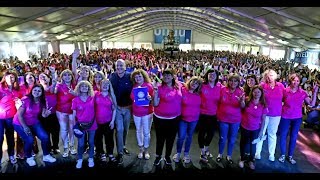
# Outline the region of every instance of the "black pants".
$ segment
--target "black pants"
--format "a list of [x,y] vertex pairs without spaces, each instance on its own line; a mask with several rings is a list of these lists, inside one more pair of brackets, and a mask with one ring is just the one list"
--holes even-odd
[[51,142],[47,145],[49,145],[48,149],[51,150],[55,149],[59,149],[60,129],[60,127],[59,122],[55,113],[54,114],[50,114],[48,117],[44,118],[41,115],[40,120],[41,124],[46,132],[48,133],[49,139],[51,134],[51,141],[48,142]]
[[199,131],[198,134],[198,142],[199,146],[201,149],[205,147],[203,146],[209,146],[213,138],[215,130],[218,129],[217,124],[217,119],[216,115],[210,116],[212,115],[207,115],[201,114],[199,119],[198,126]]
[[[253,162],[256,151],[256,144],[252,144],[252,141],[258,137],[260,130],[261,129],[255,130],[248,130],[241,127],[241,131],[240,146],[240,151],[241,161],[243,161],[248,160]],[[249,153],[249,156],[247,157],[246,158],[246,153]]]
[[113,155],[114,145],[114,139],[113,137],[114,133],[114,129],[110,129],[110,127],[109,126],[111,121],[104,124],[98,124],[98,127],[95,134],[95,139],[96,153],[99,154],[104,154],[105,152],[103,146],[103,137],[105,138],[105,142],[106,150],[108,155]]
[[178,129],[178,124],[180,120],[181,117],[179,116],[173,119],[164,119],[158,118],[155,116],[153,116],[154,121],[155,125],[156,137],[156,155],[161,156],[162,154],[163,149],[165,142],[166,144],[166,148],[165,155],[166,157],[170,157],[175,139]]

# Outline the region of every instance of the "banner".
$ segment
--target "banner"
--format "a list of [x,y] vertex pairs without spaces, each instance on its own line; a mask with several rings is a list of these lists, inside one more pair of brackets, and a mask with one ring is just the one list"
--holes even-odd
[[[305,64],[314,65],[320,66],[320,50],[305,50],[307,51],[298,52],[292,51],[290,59],[297,63]],[[293,56],[295,57],[292,57]]]
[[[191,38],[191,30],[185,30],[178,29],[174,30],[174,36],[179,38],[179,43],[182,44],[190,44]],[[164,39],[163,37],[166,36],[170,35],[169,34],[170,29],[154,29],[154,42],[160,44],[162,44]]]

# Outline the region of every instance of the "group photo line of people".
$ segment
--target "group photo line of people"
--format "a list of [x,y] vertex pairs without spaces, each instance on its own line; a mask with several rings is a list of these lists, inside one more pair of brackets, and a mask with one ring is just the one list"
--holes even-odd
[[[191,163],[190,150],[196,127],[198,131],[197,138],[200,152],[199,160],[204,163],[208,163],[209,159],[215,157],[216,162],[221,162],[224,158],[230,164],[237,163],[240,168],[244,168],[246,162],[253,171],[256,165],[255,161],[265,157],[261,156],[263,143],[267,141],[270,161],[288,162],[295,165],[294,153],[299,130],[303,123],[318,131],[319,125],[320,98],[319,94],[320,74],[319,69],[310,69],[306,66],[283,60],[273,60],[266,56],[226,51],[181,51],[173,57],[168,57],[163,50],[127,49],[105,49],[90,51],[83,55],[78,48],[71,55],[54,53],[43,59],[36,58],[23,62],[17,58],[4,59],[0,63],[1,78],[0,87],[0,146],[6,139],[8,157],[8,161],[13,164],[17,163],[17,158],[24,159],[29,166],[36,166],[35,156],[39,151],[38,145],[43,152],[42,161],[50,163],[56,163],[56,154],[61,154],[63,159],[76,154],[75,168],[79,169],[83,167],[84,152],[88,153],[88,167],[95,167],[95,161],[106,161],[121,165],[125,154],[130,154],[131,150],[137,153],[137,158],[148,160],[154,156],[154,165],[158,167],[162,161],[169,166],[174,162]],[[126,146],[129,128],[132,121],[134,122],[137,148],[129,150]],[[215,134],[219,136],[218,144],[213,146],[218,149],[218,154],[214,155],[209,147]],[[235,145],[240,147],[240,158],[232,156]],[[151,131],[154,127],[156,139],[155,144],[151,144]],[[280,147],[281,156],[275,157],[276,146]],[[155,146],[156,152],[150,152],[150,146]],[[136,93],[139,88],[144,89],[145,93]],[[5,151],[0,150],[0,161]],[[235,143],[240,134],[240,144]],[[60,140],[63,146],[61,152],[59,146]],[[176,152],[172,152],[174,148],[176,145]]]

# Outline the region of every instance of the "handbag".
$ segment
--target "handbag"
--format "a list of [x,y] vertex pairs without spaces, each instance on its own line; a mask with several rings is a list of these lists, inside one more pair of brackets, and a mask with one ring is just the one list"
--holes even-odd
[[78,126],[80,130],[84,131],[90,129],[94,122],[94,120],[93,118],[90,122],[82,123],[76,122],[80,125]]

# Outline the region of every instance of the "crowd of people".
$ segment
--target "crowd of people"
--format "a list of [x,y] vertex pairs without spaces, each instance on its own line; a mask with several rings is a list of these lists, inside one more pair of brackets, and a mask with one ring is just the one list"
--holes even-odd
[[[123,164],[123,155],[131,153],[126,147],[130,121],[133,119],[136,130],[137,148],[137,158],[150,160],[149,146],[156,146],[154,166],[158,166],[163,161],[170,166],[172,161],[190,163],[191,159],[189,153],[196,127],[198,126],[198,143],[200,151],[200,160],[205,163],[213,156],[209,148],[215,132],[219,133],[219,143],[213,146],[219,150],[215,161],[221,162],[227,144],[226,161],[230,164],[234,163],[233,152],[240,129],[240,152],[239,167],[243,168],[246,162],[253,171],[255,167],[255,160],[261,159],[263,139],[267,133],[269,160],[275,161],[275,151],[277,143],[277,134],[279,134],[281,155],[278,159],[281,163],[287,159],[291,164],[295,164],[294,153],[298,133],[303,120],[303,114],[307,115],[306,121],[310,126],[319,125],[319,97],[320,72],[316,69],[312,70],[305,66],[282,60],[275,61],[266,56],[226,51],[196,51],[180,52],[174,57],[169,57],[163,50],[123,49],[102,49],[81,54],[77,48],[71,55],[52,53],[45,59],[34,59],[23,62],[16,59],[2,60],[0,66],[1,75],[0,90],[0,145],[4,144],[4,133],[7,141],[9,161],[16,164],[16,157],[25,158],[29,166],[36,166],[33,154],[37,153],[36,147],[37,137],[40,141],[43,154],[43,161],[51,163],[56,161],[55,154],[61,153],[64,158],[77,154],[76,168],[81,169],[85,150],[89,153],[88,166],[95,167],[94,155],[101,161],[108,161]],[[140,105],[136,100],[135,88],[146,88],[148,104]],[[152,123],[156,133],[156,144],[150,144]],[[18,146],[15,155],[14,131],[23,145]],[[60,152],[58,145],[61,138],[64,150]],[[176,138],[176,151],[172,157],[172,152]],[[114,135],[116,142],[116,157],[114,153]],[[290,138],[287,152],[286,147],[288,134]],[[2,151],[0,151],[0,161],[2,158]],[[75,136],[78,140],[75,145]]]

